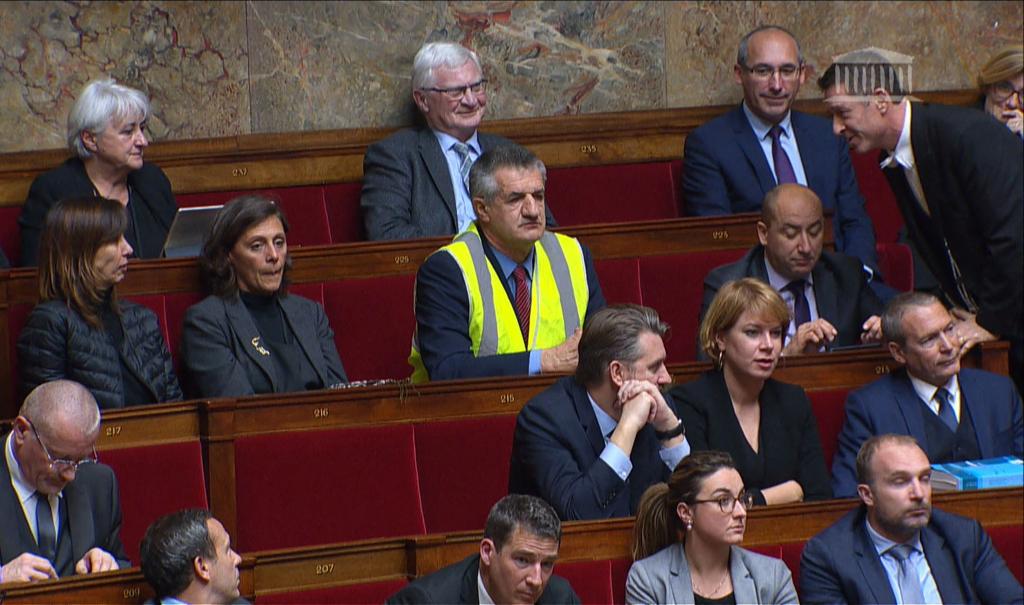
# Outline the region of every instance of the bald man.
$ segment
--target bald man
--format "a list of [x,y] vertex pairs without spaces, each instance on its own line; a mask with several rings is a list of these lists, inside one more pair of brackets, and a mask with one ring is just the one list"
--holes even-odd
[[26,398],[10,432],[4,439],[4,452],[0,474],[0,582],[29,582],[80,574],[88,574],[114,570],[129,565],[119,535],[121,520],[117,484],[112,469],[97,462],[95,447],[100,428],[100,414],[95,399],[87,389],[76,382],[61,380],[38,385]]
[[843,254],[823,251],[824,217],[820,198],[811,190],[799,184],[784,184],[774,188],[764,197],[761,217],[756,226],[759,242],[739,261],[713,269],[705,279],[701,319],[721,286],[727,282],[745,277],[754,277],[766,282],[778,291],[790,309],[792,319],[785,340],[784,355],[791,356],[866,342],[879,342],[881,338],[880,315],[883,303],[869,286],[859,260]]

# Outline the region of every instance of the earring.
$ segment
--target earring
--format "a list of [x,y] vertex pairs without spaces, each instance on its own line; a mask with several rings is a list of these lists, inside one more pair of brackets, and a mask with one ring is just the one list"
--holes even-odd
[[719,351],[718,360],[718,367],[721,368],[723,364],[724,353],[724,349]]
[[686,531],[688,532],[692,530],[692,525],[693,527],[692,520],[688,519],[686,522]]

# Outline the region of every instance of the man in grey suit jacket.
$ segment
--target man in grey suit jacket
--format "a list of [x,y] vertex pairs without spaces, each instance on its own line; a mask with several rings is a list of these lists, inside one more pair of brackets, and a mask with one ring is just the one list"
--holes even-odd
[[100,414],[95,399],[85,387],[72,381],[60,380],[41,384],[28,395],[10,432],[2,442],[4,451],[0,458],[0,583],[37,581],[77,574],[90,574],[129,566],[119,535],[121,520],[117,483],[110,467],[96,463],[95,446],[100,426]]
[[[477,133],[487,102],[486,80],[476,53],[456,43],[434,42],[423,45],[414,59],[412,80],[413,100],[427,124],[426,128],[402,130],[368,147],[365,155],[361,205],[367,239],[373,240],[408,239],[452,235],[460,232],[475,219],[468,187],[468,172],[473,162],[484,152],[510,142],[502,137]],[[548,224],[555,226],[548,211]]]
[[566,580],[552,574],[560,543],[561,531],[559,518],[546,502],[533,496],[511,493],[497,502],[489,513],[478,553],[413,582],[388,599],[388,604],[449,604],[508,603],[571,604],[581,602]]
[[[759,243],[738,262],[716,268],[705,277],[701,321],[718,291],[726,282],[746,277],[759,278],[778,290],[790,309],[794,319],[785,338],[787,356],[816,351],[825,346],[845,346],[880,340],[882,303],[870,287],[857,259],[838,253],[823,251],[824,219],[821,202],[813,191],[801,185],[784,184],[770,191],[763,200],[761,220],[757,224]],[[800,305],[806,310],[801,322]],[[704,356],[698,343],[698,357]]]

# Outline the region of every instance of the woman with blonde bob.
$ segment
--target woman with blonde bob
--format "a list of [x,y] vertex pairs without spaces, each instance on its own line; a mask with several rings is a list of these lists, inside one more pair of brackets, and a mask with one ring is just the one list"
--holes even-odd
[[985,111],[1007,126],[1017,136],[1024,137],[1024,112],[1021,107],[1024,102],[1024,51],[1024,45],[1017,44],[1002,48],[983,66],[976,79],[982,96],[980,103]]
[[633,563],[626,582],[626,603],[709,603],[774,604],[798,602],[790,571],[781,560],[758,554],[739,547],[744,535],[750,496],[743,488],[743,482],[728,453],[717,451],[703,451],[690,454],[679,463],[668,482],[652,485],[644,494],[640,502],[634,528]]
[[716,366],[696,380],[673,388],[670,393],[676,404],[677,412],[687,429],[687,437],[693,451],[712,449],[729,452],[755,505],[778,504],[831,498],[832,493],[815,419],[808,398],[802,388],[773,380],[771,376],[781,355],[783,336],[790,320],[789,310],[777,292],[767,284],[752,277],[726,283],[719,291],[709,307],[700,328],[699,336],[703,349]]
[[102,410],[144,404],[180,400],[182,395],[157,317],[152,311],[140,305],[118,299],[117,286],[125,277],[132,248],[125,240],[125,210],[118,202],[103,198],[78,198],[58,202],[47,216],[41,239],[39,277],[39,303],[32,311],[18,338],[18,349],[22,396],[26,395],[40,384],[54,380],[66,379],[78,382],[90,390]]

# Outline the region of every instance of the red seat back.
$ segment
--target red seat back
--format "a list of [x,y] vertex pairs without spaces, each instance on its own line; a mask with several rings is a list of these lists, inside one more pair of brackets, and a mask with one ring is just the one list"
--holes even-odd
[[165,328],[167,332],[169,348],[179,379],[182,377],[181,372],[180,345],[184,315],[189,307],[201,301],[205,297],[199,292],[183,292],[181,293],[170,293],[165,295],[164,299],[167,321]]
[[851,158],[859,188],[866,201],[865,208],[874,226],[877,243],[892,243],[898,241],[898,234],[903,225],[903,219],[890,186],[879,166],[877,151],[863,153],[850,152]]
[[677,218],[679,205],[677,183],[672,161],[549,169],[546,187],[546,198],[560,226]]
[[393,378],[398,379],[408,377],[412,371],[407,361],[409,355],[415,322],[413,303],[414,274],[334,281],[324,283],[324,302],[327,315],[335,334],[336,345],[350,380]]
[[113,468],[119,484],[122,515],[121,539],[130,560],[138,564],[140,542],[148,525],[164,514],[187,508],[206,508],[208,504],[200,441],[184,442],[109,450],[100,453],[100,460]]
[[5,395],[9,396],[9,401],[18,402],[13,408],[20,408],[20,403],[22,399],[20,395],[20,367],[17,349],[17,343],[21,330],[25,325],[34,305],[28,304],[13,304],[8,309],[8,318],[9,339],[8,343],[11,378],[10,384],[11,392]]
[[672,363],[692,361],[696,358],[696,339],[704,278],[710,270],[720,265],[735,261],[744,254],[744,249],[645,257],[639,258],[640,285],[643,304],[657,310],[662,320],[668,323],[672,332],[665,343],[668,361]]
[[1022,546],[1024,542],[1024,525],[1014,525],[1012,526],[989,527],[985,528],[989,534],[996,550],[1001,554],[1007,565],[1018,581],[1024,583],[1024,550]]
[[277,188],[247,191],[229,191],[176,195],[179,206],[184,207],[223,204],[240,195],[249,194],[265,195],[279,200],[281,208],[289,222],[288,243],[294,246],[319,245],[332,243],[324,197],[324,190],[322,186],[302,186],[298,187]]
[[365,240],[360,204],[361,190],[362,186],[360,182],[342,183],[331,184],[324,187],[324,195],[332,242],[339,243],[361,241]]
[[270,604],[292,605],[349,604],[382,603],[392,595],[409,583],[403,579],[387,581],[355,584],[301,591],[288,591],[269,594],[261,594],[257,600],[258,605]]
[[428,533],[439,533],[483,529],[490,507],[507,493],[509,468],[516,414],[421,423],[415,426],[416,457],[424,516]]
[[914,282],[914,267],[911,249],[907,244],[893,243],[878,243],[876,247],[879,263],[879,268],[884,276],[886,283],[896,289],[905,292],[912,290]]
[[818,429],[825,461],[826,468],[831,469],[834,455],[837,448],[839,434],[841,430],[844,418],[845,401],[849,391],[845,388],[835,390],[809,391],[808,395],[811,401],[812,409],[817,421]]
[[22,205],[0,207],[0,246],[9,262],[12,267],[19,266],[20,258],[20,228],[18,222],[22,209]]
[[609,305],[614,304],[628,303],[641,304],[642,300],[640,288],[639,271],[639,263],[637,258],[626,258],[622,259],[603,259],[594,261],[595,268],[605,299]]
[[556,564],[554,573],[566,579],[580,598],[581,603],[599,605],[611,605],[618,602],[625,602],[615,600],[612,585],[611,560],[597,560],[595,561],[580,561]]
[[805,542],[800,541],[798,542],[788,542],[779,545],[781,549],[781,559],[785,562],[791,573],[794,587],[799,587],[800,569],[800,561]]
[[610,562],[613,594],[614,601],[613,602],[617,604],[626,602],[625,593],[625,588],[628,572],[633,562],[631,559],[617,559]]
[[290,432],[241,437],[235,439],[235,463],[237,536],[233,536],[240,552],[306,546],[372,538],[392,537],[425,533],[425,526],[419,492],[412,425],[399,425],[316,431]]

